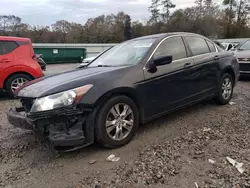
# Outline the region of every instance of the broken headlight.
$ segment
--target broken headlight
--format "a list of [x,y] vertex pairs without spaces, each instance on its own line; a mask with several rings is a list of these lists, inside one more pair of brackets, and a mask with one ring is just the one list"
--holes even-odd
[[70,90],[69,90],[51,95],[44,97],[36,99],[31,109],[31,112],[35,112],[46,111],[54,109],[63,107],[65,106],[69,106],[73,104],[77,104],[85,93],[86,93],[94,86],[90,84],[91,85],[86,85],[81,87]]

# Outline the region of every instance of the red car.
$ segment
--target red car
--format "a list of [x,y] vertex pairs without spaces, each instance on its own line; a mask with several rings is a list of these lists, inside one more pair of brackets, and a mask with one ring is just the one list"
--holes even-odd
[[8,92],[12,96],[13,96],[14,91],[25,83],[32,80],[36,78],[42,77],[43,75],[41,68],[37,61],[35,59],[35,54],[33,49],[31,40],[28,38],[8,37],[4,36],[0,36],[0,90],[4,90]]

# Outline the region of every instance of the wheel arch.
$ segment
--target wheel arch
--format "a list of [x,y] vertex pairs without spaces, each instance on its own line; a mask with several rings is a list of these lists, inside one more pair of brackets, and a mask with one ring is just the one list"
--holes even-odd
[[6,77],[3,83],[3,88],[6,89],[6,84],[9,78],[13,76],[13,75],[20,74],[24,74],[31,77],[33,80],[34,78],[35,77],[27,72],[21,71],[16,72],[12,73]]
[[236,77],[235,73],[232,67],[230,66],[228,66],[224,68],[222,72],[222,75],[226,73],[230,74],[232,77],[233,81],[233,85],[235,85],[235,81]]
[[141,105],[138,97],[136,93],[135,89],[127,87],[119,87],[121,88],[116,88],[109,91],[105,93],[97,100],[95,104],[95,108],[99,108],[101,106],[107,101],[111,98],[116,96],[123,95],[128,97],[132,99],[136,106],[138,110],[139,114],[139,121],[141,122],[143,119],[143,114],[142,105]]

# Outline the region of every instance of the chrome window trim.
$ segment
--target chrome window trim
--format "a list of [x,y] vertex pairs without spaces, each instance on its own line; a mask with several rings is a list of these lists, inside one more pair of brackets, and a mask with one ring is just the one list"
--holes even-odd
[[155,47],[154,51],[153,51],[148,59],[146,64],[147,64],[154,54],[161,44],[166,40],[170,38],[178,36],[181,37],[180,35],[171,35],[173,36],[168,36],[161,40],[163,41],[159,42],[159,44]]
[[[143,68],[145,70],[147,65],[149,61],[152,57],[161,44],[166,40],[173,37],[182,37],[182,35],[170,35],[172,36],[168,36],[161,40],[161,42],[159,42],[159,43],[155,48],[153,52],[152,52]],[[173,62],[181,60],[191,58],[189,57],[185,58],[183,58],[173,61]],[[184,44],[185,50],[186,48]]]
[[[173,36],[168,36],[163,39],[162,40],[155,48],[153,52],[152,52],[143,68],[143,70],[146,70],[146,67],[149,61],[152,57],[158,48],[162,43],[163,42],[168,39],[174,37],[194,37],[199,38],[205,40],[206,43],[206,40],[211,41],[214,46],[216,50],[216,52],[219,52],[216,46],[211,40],[200,37],[189,35],[191,36],[187,35],[171,35]],[[216,53],[214,52],[210,52],[208,53],[202,54],[188,57],[179,59],[178,60],[174,60],[173,63],[177,61],[188,59],[201,56],[210,54],[211,55],[212,53]],[[187,50],[185,44],[183,43],[185,47],[186,51]],[[209,47],[208,48],[209,50]]]

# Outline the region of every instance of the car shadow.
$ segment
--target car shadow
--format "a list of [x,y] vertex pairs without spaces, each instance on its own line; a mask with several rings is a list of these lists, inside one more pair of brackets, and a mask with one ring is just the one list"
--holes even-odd
[[7,92],[1,91],[0,94],[0,101],[5,100],[13,100],[14,98],[10,96]]

